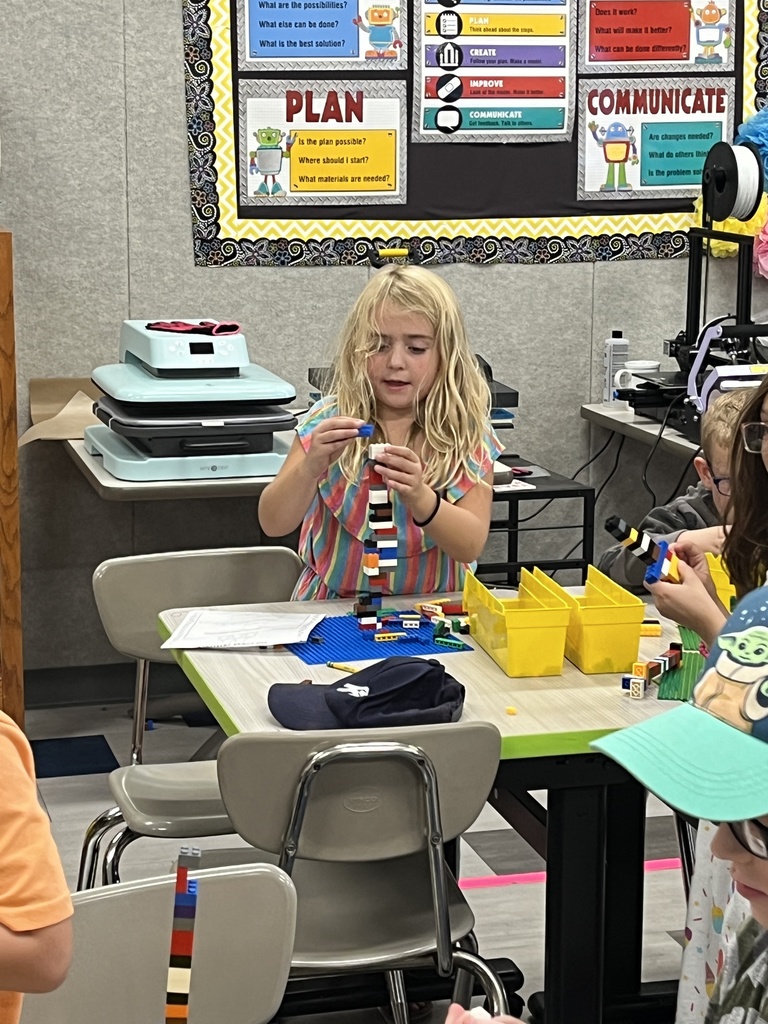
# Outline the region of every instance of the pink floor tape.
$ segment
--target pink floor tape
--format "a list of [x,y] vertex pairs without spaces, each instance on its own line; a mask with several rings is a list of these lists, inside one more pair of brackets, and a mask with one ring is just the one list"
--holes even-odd
[[[472,878],[464,878],[459,880],[459,889],[465,890],[502,887],[516,885],[540,884],[546,881],[546,871],[513,874],[484,876]],[[679,870],[681,866],[680,858],[665,858],[667,859],[650,860],[645,862],[645,869],[646,873],[670,870]]]

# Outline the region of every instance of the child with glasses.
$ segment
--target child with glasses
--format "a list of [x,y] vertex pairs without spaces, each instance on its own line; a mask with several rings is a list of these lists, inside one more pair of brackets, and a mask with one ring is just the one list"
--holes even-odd
[[[731,448],[730,493],[726,514],[731,525],[727,530],[722,552],[725,567],[739,597],[756,588],[764,586],[768,577],[768,422],[768,375],[757,389],[746,392],[748,397],[740,417]],[[648,586],[659,612],[696,631],[709,647],[726,620],[729,613],[717,598],[704,553],[706,549],[694,539],[683,537],[670,547],[681,561],[679,584],[659,583]]]
[[[702,552],[721,553],[726,533],[722,524],[726,521],[725,512],[730,496],[730,452],[735,428],[748,396],[746,390],[738,390],[722,396],[705,411],[701,423],[701,454],[694,457],[693,464],[700,482],[664,506],[654,507],[637,527],[657,541],[692,544]],[[604,551],[597,564],[598,569],[626,588],[642,591],[646,566],[622,544],[617,544]]]
[[[768,781],[768,604],[763,587],[751,591],[738,603],[713,643],[702,675],[689,702],[674,707],[645,722],[617,731],[592,743],[594,747],[615,760],[668,805],[690,817],[719,822],[710,848],[713,855],[726,863],[738,896],[749,907],[749,917],[725,949],[709,1003],[699,1018],[707,1024],[765,1024],[768,1020]],[[756,395],[745,411],[745,423],[766,423],[755,429],[745,428],[752,455],[758,435],[768,454],[768,420],[749,418],[763,409]],[[768,391],[768,384],[760,387],[762,404]]]

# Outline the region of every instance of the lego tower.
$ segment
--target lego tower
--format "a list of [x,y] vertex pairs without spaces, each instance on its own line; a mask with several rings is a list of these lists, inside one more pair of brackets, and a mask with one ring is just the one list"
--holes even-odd
[[386,446],[382,444],[371,444],[368,450],[367,476],[369,488],[368,521],[369,531],[364,541],[363,571],[366,577],[367,588],[359,594],[359,598],[355,605],[355,614],[361,629],[375,632],[381,626],[382,590],[387,583],[391,572],[397,565],[397,529],[394,522],[392,502],[386,486],[374,469],[377,456]]

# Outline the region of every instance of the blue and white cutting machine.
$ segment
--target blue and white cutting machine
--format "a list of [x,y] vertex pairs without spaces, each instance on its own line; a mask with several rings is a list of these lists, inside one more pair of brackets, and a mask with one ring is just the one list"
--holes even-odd
[[292,439],[273,435],[294,429],[297,422],[293,413],[279,407],[296,399],[294,388],[275,374],[250,362],[246,342],[239,325],[196,320],[168,321],[129,320],[122,323],[118,363],[97,367],[92,374],[93,381],[106,395],[94,404],[94,412],[103,424],[87,427],[83,436],[87,453],[103,458],[104,468],[117,479],[134,481],[206,479],[228,477],[275,476],[283,463]]

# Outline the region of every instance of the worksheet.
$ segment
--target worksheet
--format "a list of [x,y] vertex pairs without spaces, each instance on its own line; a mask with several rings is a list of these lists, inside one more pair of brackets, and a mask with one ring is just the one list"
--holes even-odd
[[324,615],[291,615],[221,609],[200,608],[189,611],[181,623],[161,646],[165,649],[236,649],[270,647],[292,643],[306,642],[312,631],[323,619]]

